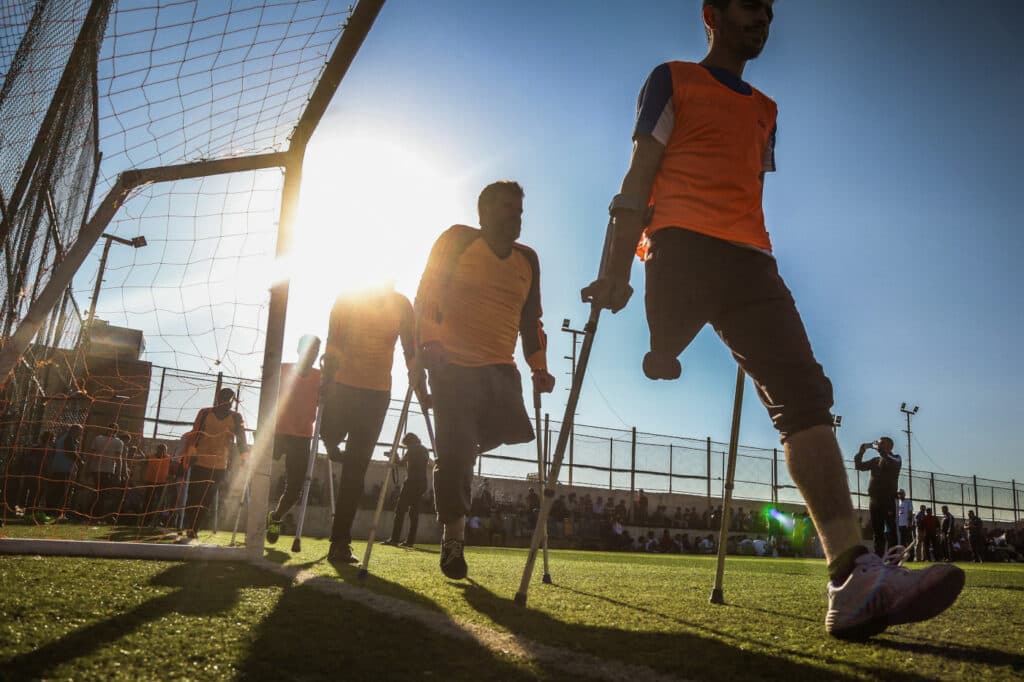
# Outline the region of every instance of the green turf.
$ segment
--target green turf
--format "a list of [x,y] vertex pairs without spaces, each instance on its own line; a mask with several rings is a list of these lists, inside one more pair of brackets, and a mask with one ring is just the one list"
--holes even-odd
[[[375,546],[368,579],[359,581],[355,567],[326,563],[327,542],[305,538],[301,554],[290,553],[291,537],[283,537],[267,551],[267,558],[449,614],[458,621],[478,624],[603,659],[636,664],[682,678],[706,680],[994,679],[1024,678],[1024,571],[1020,565],[965,565],[968,586],[954,607],[932,622],[894,628],[868,643],[843,643],[824,634],[824,569],[822,561],[729,557],[725,580],[726,607],[709,605],[714,558],[552,551],[550,568],[556,585],[542,585],[539,561],[526,610],[511,603],[525,558],[524,550],[468,548],[469,581],[447,581],[437,570],[437,548],[426,546],[412,550]],[[304,651],[301,677],[318,678],[336,658],[351,655],[394,667],[394,679],[424,679],[415,669],[441,658],[481,659],[493,673],[481,676],[476,662],[444,673],[451,679],[508,679],[520,674],[559,676],[557,671],[533,668],[437,637],[422,647],[431,652],[409,663],[396,642],[423,627],[373,614],[340,599],[285,585],[248,568],[188,567],[171,564],[54,559],[0,558],[3,591],[0,607],[0,670],[48,659],[37,652],[67,650],[53,641],[71,640],[70,654],[47,670],[46,675],[84,677],[118,674],[146,676],[141,667],[168,657],[141,653],[155,639],[174,651],[179,666],[171,676],[195,677],[208,666],[258,675],[274,669],[272,643],[287,651],[298,641]],[[353,632],[381,632],[356,644],[334,642],[345,650],[337,656],[321,652],[323,631]],[[27,634],[7,644],[13,613]],[[74,606],[62,620],[56,620],[57,602]],[[219,578],[186,580],[200,569]],[[83,633],[92,629],[103,633],[97,645]],[[200,538],[224,544],[228,533]],[[122,650],[130,660],[111,668]],[[190,592],[182,583],[204,585]],[[63,577],[56,582],[45,579],[49,573]],[[364,544],[353,547],[361,558]]]

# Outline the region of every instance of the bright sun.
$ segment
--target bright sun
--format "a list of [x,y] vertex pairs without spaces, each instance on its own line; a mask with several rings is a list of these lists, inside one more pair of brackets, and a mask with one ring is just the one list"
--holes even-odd
[[443,172],[437,162],[416,149],[402,144],[368,137],[338,136],[318,141],[309,151],[305,162],[292,259],[292,284],[289,298],[288,327],[300,333],[318,333],[325,330],[330,308],[339,293],[363,290],[394,280],[396,290],[412,300],[430,249],[438,234],[453,223],[470,219],[458,205],[457,182]]

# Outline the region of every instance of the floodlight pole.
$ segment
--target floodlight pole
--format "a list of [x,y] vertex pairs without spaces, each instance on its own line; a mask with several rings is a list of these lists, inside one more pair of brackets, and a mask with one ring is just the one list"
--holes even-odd
[[86,326],[87,334],[86,338],[89,338],[88,333],[91,333],[94,321],[97,303],[101,288],[111,245],[115,242],[137,248],[141,248],[147,245],[144,235],[129,239],[122,238],[111,234],[103,233],[100,237],[106,240],[104,245],[94,288],[91,299]]
[[900,411],[906,415],[906,427],[905,431],[907,438],[907,456],[908,484],[909,496],[911,500],[915,500],[913,492],[913,475],[912,462],[911,439],[911,417],[917,414],[920,406],[915,406],[908,411],[906,402],[901,404]]
[[[572,351],[570,356],[563,356],[571,361],[571,385],[574,384],[577,370],[577,340],[579,336],[585,335],[586,331],[571,328],[569,318],[564,318],[562,324],[561,331],[568,333],[572,335]],[[568,446],[568,484],[571,488],[573,484],[574,452],[574,444],[575,412],[573,418],[570,424],[570,436]]]

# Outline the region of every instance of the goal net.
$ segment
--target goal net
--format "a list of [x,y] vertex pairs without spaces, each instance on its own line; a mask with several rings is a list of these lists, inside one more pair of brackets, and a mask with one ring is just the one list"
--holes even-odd
[[[251,522],[266,511],[270,460],[264,439],[258,439],[247,469],[236,447],[208,481],[196,480],[183,446],[199,411],[212,405],[219,389],[230,388],[252,445],[255,427],[273,418],[288,285],[275,277],[275,265],[287,253],[305,146],[383,4],[383,0],[227,0],[223,2],[127,0],[24,0],[4,4],[0,17],[0,214],[4,248],[0,270],[0,518],[5,538],[170,541],[178,531],[246,530],[250,549],[261,552],[261,528]],[[261,501],[239,514],[246,499]]]

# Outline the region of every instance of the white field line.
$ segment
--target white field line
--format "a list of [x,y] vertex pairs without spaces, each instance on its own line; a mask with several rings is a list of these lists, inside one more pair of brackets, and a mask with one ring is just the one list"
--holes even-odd
[[297,586],[305,586],[352,601],[384,615],[411,620],[421,624],[436,633],[459,640],[471,640],[494,652],[565,671],[588,680],[597,680],[641,682],[681,682],[680,678],[666,675],[645,667],[613,661],[536,642],[511,633],[502,632],[480,625],[455,619],[444,613],[436,612],[406,601],[353,586],[340,580],[280,565],[265,559],[260,559],[253,562],[258,567],[289,578]]

